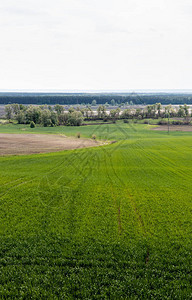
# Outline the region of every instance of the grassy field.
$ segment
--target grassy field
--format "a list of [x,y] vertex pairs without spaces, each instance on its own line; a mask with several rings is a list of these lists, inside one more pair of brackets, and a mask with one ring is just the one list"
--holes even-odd
[[148,125],[134,124],[125,124],[120,122],[116,124],[75,127],[36,128],[32,129],[25,125],[0,125],[0,132],[11,133],[55,133],[75,136],[78,131],[85,137],[91,137],[94,133],[98,139],[116,140],[116,143],[100,147],[26,156],[14,156],[0,157],[0,298],[35,299],[192,299],[192,184],[192,160],[191,156],[192,142],[192,132],[171,132],[168,136],[166,132],[152,131]]

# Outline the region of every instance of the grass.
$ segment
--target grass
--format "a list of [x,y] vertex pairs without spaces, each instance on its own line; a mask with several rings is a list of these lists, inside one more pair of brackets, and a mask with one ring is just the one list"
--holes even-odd
[[[192,208],[191,193],[192,167],[191,160],[192,132],[171,132],[169,135],[165,132],[150,131],[148,125],[135,124],[131,125],[120,122],[116,124],[96,126],[71,127],[39,128],[31,129],[27,128],[26,132],[45,133],[63,133],[67,135],[75,135],[79,131],[83,137],[89,137],[94,134],[101,139],[116,140],[117,143],[102,147],[26,156],[0,157],[0,298],[40,299],[192,299],[192,267],[191,260],[192,238]],[[0,132],[21,132],[22,126],[4,125],[0,127]]]
[[[82,137],[91,138],[94,133],[97,137],[97,139],[122,140],[129,139],[136,139],[140,138],[144,139],[147,137],[159,138],[162,134],[163,136],[169,138],[169,135],[165,132],[157,131],[156,133],[148,130],[152,128],[157,126],[154,125],[142,124],[136,124],[133,122],[128,123],[123,123],[123,121],[117,121],[117,124],[105,124],[104,122],[102,126],[97,124],[93,125],[79,126],[65,126],[47,127],[43,127],[38,125],[34,128],[30,128],[30,125],[16,124],[0,124],[0,133],[28,134],[64,134],[68,136],[76,136],[79,131]],[[171,136],[180,136],[181,133],[177,132],[171,132]],[[188,135],[189,137],[190,133],[183,132],[182,131],[182,136]]]

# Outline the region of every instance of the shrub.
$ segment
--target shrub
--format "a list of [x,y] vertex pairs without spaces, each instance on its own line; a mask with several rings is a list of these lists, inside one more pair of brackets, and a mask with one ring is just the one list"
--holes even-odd
[[172,120],[171,124],[172,122],[172,125],[183,125],[185,123],[181,120]]
[[158,125],[167,125],[169,123],[165,120],[162,119],[158,121],[157,124]]
[[94,140],[96,140],[96,135],[94,133],[92,136],[93,141]]
[[30,128],[35,128],[35,124],[34,121],[31,121],[30,124]]

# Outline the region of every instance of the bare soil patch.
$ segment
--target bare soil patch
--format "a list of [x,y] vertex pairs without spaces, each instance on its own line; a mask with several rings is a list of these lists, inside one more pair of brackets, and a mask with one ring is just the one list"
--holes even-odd
[[45,153],[58,151],[76,149],[80,148],[84,148],[98,146],[99,144],[98,142],[90,139],[76,138],[68,137],[60,135],[30,134],[0,134],[0,155],[13,155],[26,154]]
[[[179,131],[188,132],[192,132],[192,126],[190,125],[170,125],[169,130],[172,131]],[[168,125],[158,125],[158,127],[152,128],[152,130],[163,131],[168,131]]]

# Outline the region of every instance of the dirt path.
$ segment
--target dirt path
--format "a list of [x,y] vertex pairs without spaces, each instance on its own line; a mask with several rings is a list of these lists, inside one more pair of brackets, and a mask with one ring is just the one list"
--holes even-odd
[[100,144],[96,141],[89,139],[66,137],[61,135],[29,134],[0,134],[0,155],[11,155],[26,154],[45,153],[65,150],[76,149],[80,148],[93,147]]

